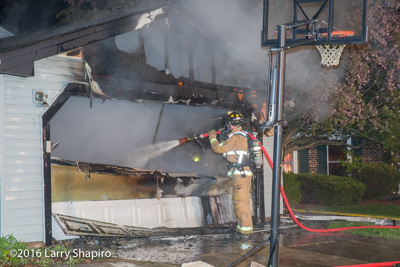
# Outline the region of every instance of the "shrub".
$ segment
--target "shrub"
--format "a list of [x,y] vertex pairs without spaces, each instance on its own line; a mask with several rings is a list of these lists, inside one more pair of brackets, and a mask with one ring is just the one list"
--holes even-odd
[[301,202],[302,196],[300,190],[301,183],[300,182],[297,178],[296,174],[292,173],[285,173],[283,176],[283,187],[288,200],[290,204],[290,205],[294,206]]
[[351,160],[348,156],[346,159],[347,160],[339,159],[341,165],[339,169],[339,173],[338,176],[349,176],[354,177],[354,173],[362,170],[364,165],[362,161],[362,156],[359,156],[355,155],[355,151],[347,149],[344,153],[351,157]]
[[397,189],[400,178],[400,173],[395,167],[388,164],[382,163],[364,163],[363,169],[354,173],[354,178],[359,181],[365,184],[367,188],[363,196],[363,199],[373,199],[378,197],[385,196],[390,194]]
[[359,204],[366,189],[366,185],[350,177],[344,177],[320,174],[296,174],[301,183],[302,203],[326,205],[348,205]]
[[[51,247],[41,248],[37,249],[29,248],[27,244],[21,241],[19,241],[12,235],[8,235],[0,238],[0,266],[74,266],[74,264],[82,261],[83,259],[71,257],[67,259],[64,258],[67,253],[71,254],[71,250],[69,248],[59,245]],[[57,255],[54,257],[49,255]]]
[[28,259],[23,257],[22,258],[18,257],[17,256],[12,254],[10,251],[14,250],[18,251],[20,249],[24,250],[28,248],[28,247],[25,243],[18,241],[15,237],[11,235],[7,235],[0,238],[0,262],[2,267],[2,264],[7,264],[11,266],[14,265],[24,265],[27,263]]

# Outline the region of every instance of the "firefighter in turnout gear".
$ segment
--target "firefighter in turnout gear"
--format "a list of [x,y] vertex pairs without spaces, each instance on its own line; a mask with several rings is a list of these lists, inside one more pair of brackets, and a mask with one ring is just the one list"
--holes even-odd
[[250,162],[248,149],[247,133],[242,130],[243,118],[242,114],[234,111],[230,111],[224,116],[225,126],[223,133],[227,135],[227,139],[222,142],[217,141],[217,136],[214,130],[208,132],[211,145],[214,152],[218,154],[222,154],[229,161],[228,170],[228,177],[233,178],[233,195],[232,199],[235,212],[237,219],[237,231],[243,234],[249,234],[253,232],[253,225],[250,204],[250,198],[251,182],[253,174],[250,168]]

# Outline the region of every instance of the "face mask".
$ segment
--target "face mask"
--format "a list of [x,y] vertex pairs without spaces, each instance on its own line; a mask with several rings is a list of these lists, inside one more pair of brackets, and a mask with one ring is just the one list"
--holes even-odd
[[225,124],[225,126],[221,132],[221,136],[220,137],[221,141],[223,141],[227,139],[229,134],[233,131],[229,128],[231,128],[229,124]]

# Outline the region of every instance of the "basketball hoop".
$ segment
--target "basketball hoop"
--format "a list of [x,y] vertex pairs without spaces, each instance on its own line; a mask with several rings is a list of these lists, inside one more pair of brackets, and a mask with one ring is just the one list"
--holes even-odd
[[319,51],[321,55],[321,64],[328,67],[332,66],[336,66],[339,64],[341,55],[343,50],[346,45],[347,44],[342,44],[338,45],[318,45],[316,46]]
[[[346,45],[347,44],[338,44],[334,45],[318,45],[316,46],[320,53],[321,57],[321,64],[328,67],[332,66],[336,66],[339,64],[341,55],[343,50]],[[352,31],[333,31],[331,35],[333,37],[342,37],[353,36],[354,32]],[[328,34],[324,33],[320,36],[325,38]]]

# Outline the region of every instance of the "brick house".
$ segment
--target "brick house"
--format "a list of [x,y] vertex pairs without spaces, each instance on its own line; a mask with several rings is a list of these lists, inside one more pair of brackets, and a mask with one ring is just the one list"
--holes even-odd
[[[337,175],[341,165],[339,159],[351,158],[351,156],[343,153],[343,147],[328,145],[322,145],[316,147],[293,152],[286,155],[283,161],[283,167],[285,172],[304,173],[315,173]],[[378,162],[382,161],[383,151],[380,146],[353,150],[356,156],[361,156],[363,162]]]

